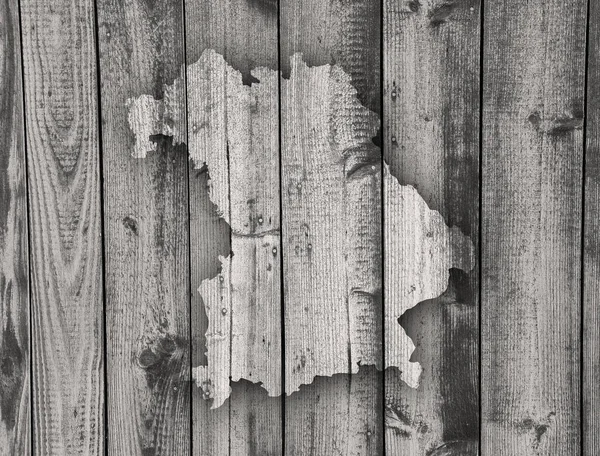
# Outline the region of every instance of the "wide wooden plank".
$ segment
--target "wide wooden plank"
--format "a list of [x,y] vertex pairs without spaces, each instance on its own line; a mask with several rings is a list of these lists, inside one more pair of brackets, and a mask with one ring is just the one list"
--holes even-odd
[[[190,193],[193,338],[195,342],[192,355],[200,387],[193,394],[193,453],[197,455],[281,455],[281,368],[279,148],[278,139],[279,107],[277,37],[277,2],[234,0],[214,2],[186,0],[188,125],[190,134],[189,150],[198,178],[190,178]],[[220,340],[220,332],[230,335],[229,340]]]
[[285,454],[318,454],[339,455],[381,454],[383,443],[382,378],[372,366],[382,369],[381,170],[381,150],[372,142],[379,128],[380,89],[379,78],[380,10],[378,2],[362,1],[313,0],[304,2],[280,1],[282,89],[282,221],[284,276],[285,370],[286,404],[285,412]]
[[0,54],[2,58],[0,69],[0,186],[0,394],[0,455],[30,454],[30,378],[28,233],[23,104],[20,30],[18,4],[10,0],[0,1]]
[[[450,3],[438,0],[401,2],[386,0],[384,4],[383,80],[384,158],[392,175],[400,185],[414,187],[428,208],[442,214],[444,223],[468,236],[473,246],[477,246],[479,215],[479,78],[480,6],[477,0]],[[426,264],[425,252],[418,249],[423,242],[415,225],[421,222],[414,212],[401,220],[400,237],[394,238],[393,227],[399,196],[386,188],[385,216],[386,258],[385,303],[390,322],[386,329],[386,366],[403,348],[407,339],[401,334],[394,338],[394,333],[399,330],[406,333],[416,347],[410,359],[422,367],[419,385],[415,388],[395,370],[388,370],[385,381],[387,418],[386,447],[388,454],[425,455],[451,442],[461,455],[476,455],[479,437],[478,346],[478,270],[476,261],[468,261],[462,270],[455,261],[448,265],[445,256],[432,259],[429,269],[422,268],[423,288],[413,285],[407,258],[416,251],[415,263]],[[443,254],[459,258],[463,243],[453,243]],[[403,281],[410,285],[411,294],[404,298],[396,294],[396,287]],[[393,311],[399,300],[404,300],[400,312]]]
[[98,455],[104,452],[104,416],[103,315],[100,172],[95,40],[94,3],[88,0],[46,2],[35,0],[22,0],[21,7],[28,170],[31,261],[32,364],[33,454],[73,454]]
[[582,177],[586,9],[586,1],[535,0],[527,2],[505,0],[486,4],[483,72],[482,241],[482,455],[534,455],[580,454],[580,365]]
[[590,1],[588,41],[587,114],[587,120],[585,164],[585,180],[583,266],[583,314],[582,318],[583,330],[583,372],[583,425],[582,430],[583,456],[592,456],[600,451],[600,387],[598,381],[600,374],[600,221],[597,217],[600,212],[600,3]]
[[[184,138],[146,137],[146,147],[140,151],[135,148],[135,138],[129,127],[129,100],[146,93],[161,99],[165,91],[163,87],[179,76],[184,60],[182,0],[171,0],[167,2],[98,0],[98,8],[103,148],[106,278],[108,437],[108,454],[132,454],[181,455],[190,453],[190,337],[188,237],[188,162],[186,150],[180,143],[185,140],[185,129],[181,133]],[[185,120],[185,93],[180,89],[170,100],[174,110]]]

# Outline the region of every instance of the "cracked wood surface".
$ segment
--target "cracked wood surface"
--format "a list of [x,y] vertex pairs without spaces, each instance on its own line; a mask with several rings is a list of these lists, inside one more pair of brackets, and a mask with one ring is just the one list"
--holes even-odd
[[[125,2],[113,0],[97,0],[101,83],[103,151],[104,225],[105,244],[108,429],[108,453],[112,455],[187,455],[191,449],[190,402],[190,338],[188,232],[188,162],[185,148],[164,137],[145,138],[152,151],[144,161],[133,158],[135,141],[128,128],[127,99],[143,92],[162,97],[164,85],[172,83],[184,64],[182,1],[178,0],[159,2],[136,0]],[[185,90],[180,88],[169,100],[170,109],[185,119]],[[185,129],[177,139],[185,140]]]
[[581,454],[580,411],[581,245],[583,138],[586,2],[578,0],[567,5],[560,0],[520,2],[505,1],[486,3],[483,72],[482,253],[482,373],[482,453],[500,455]]

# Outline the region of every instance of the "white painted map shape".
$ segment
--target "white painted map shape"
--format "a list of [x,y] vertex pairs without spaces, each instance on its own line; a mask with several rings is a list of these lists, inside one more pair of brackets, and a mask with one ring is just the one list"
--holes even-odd
[[[193,368],[193,377],[215,409],[224,403],[230,393],[230,382],[245,379],[262,385],[271,397],[281,395],[281,293],[280,278],[281,248],[279,158],[279,90],[278,71],[258,67],[251,74],[259,81],[244,86],[241,73],[228,65],[222,56],[208,49],[197,62],[188,66],[186,74],[164,88],[164,97],[159,101],[147,95],[128,100],[130,126],[136,137],[133,157],[142,158],[157,148],[150,136],[160,134],[172,136],[175,144],[187,142],[189,154],[196,168],[207,167],[210,177],[209,195],[222,217],[231,227],[231,256],[220,258],[222,269],[218,276],[204,280],[199,288],[209,321],[207,332],[207,365]],[[399,184],[384,163],[383,170],[385,224],[384,228],[385,326],[385,366],[401,369],[403,380],[412,387],[418,387],[421,366],[409,360],[415,346],[397,321],[402,314],[422,301],[437,297],[447,288],[450,267],[470,271],[474,263],[472,242],[457,229],[448,227],[439,213],[430,209],[413,187]],[[353,203],[352,198],[360,199],[364,182],[381,182],[381,166],[372,166],[367,172],[349,176],[347,165],[354,160],[360,161],[365,150],[381,154],[371,141],[380,126],[378,116],[360,104],[349,75],[336,64],[309,68],[298,54],[291,58],[291,78],[281,80],[281,106],[300,106],[309,111],[283,120],[288,125],[297,122],[294,128],[283,128],[283,142],[294,143],[297,131],[306,131],[312,142],[302,150],[303,159],[321,165],[333,188],[321,197],[344,198],[344,203]],[[347,345],[332,346],[319,339],[302,340],[302,350],[286,343],[286,356],[300,358],[297,368],[286,370],[286,393],[290,394],[318,376],[330,376],[337,373],[356,373],[361,365],[374,365],[382,369],[381,335],[351,335]],[[340,294],[321,289],[315,298],[321,305],[310,317],[317,320],[347,307],[343,299],[359,292],[367,296],[381,294],[381,273],[375,268],[364,268],[365,259],[359,254],[344,255],[347,270],[360,272],[349,277]],[[362,225],[346,228],[351,235],[359,236]],[[316,246],[329,242],[325,235],[312,242]],[[327,357],[341,362],[322,360],[323,345],[327,345]],[[373,345],[350,344],[354,339]],[[375,299],[363,302],[374,306]],[[293,274],[284,280],[294,281]],[[351,362],[347,362],[350,345]]]

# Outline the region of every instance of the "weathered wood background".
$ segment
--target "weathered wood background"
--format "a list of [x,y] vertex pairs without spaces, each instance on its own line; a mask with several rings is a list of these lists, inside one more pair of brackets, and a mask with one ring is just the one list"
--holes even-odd
[[[600,451],[600,3],[590,0],[497,0],[0,0],[0,456],[19,455],[374,455],[597,456]],[[145,126],[131,111],[142,95],[164,101],[163,133],[137,139],[131,125]],[[207,375],[223,371],[222,403],[191,381],[193,375]],[[201,62],[222,61],[219,70],[204,71]],[[210,308],[207,295],[222,304]]]

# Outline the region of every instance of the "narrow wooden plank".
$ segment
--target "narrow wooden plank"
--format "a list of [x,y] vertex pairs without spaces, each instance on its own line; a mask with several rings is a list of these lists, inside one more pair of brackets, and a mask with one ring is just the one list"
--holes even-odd
[[104,450],[104,418],[103,315],[100,178],[94,6],[90,0],[48,2],[35,0],[22,0],[21,5],[28,170],[31,261],[31,281],[33,409],[33,454],[102,454]]
[[[99,0],[98,7],[103,146],[107,304],[108,452],[115,455],[128,454],[182,455],[190,453],[190,336],[188,238],[188,161],[185,147],[177,144],[185,139],[185,129],[177,140],[161,136],[146,139],[145,159],[135,148],[135,138],[128,126],[128,99],[147,93],[160,98],[164,93],[164,86],[179,76],[184,60],[182,1],[178,0],[159,2],[140,0],[131,1]],[[185,93],[182,89],[169,100],[181,117],[185,118]]]
[[[191,273],[192,325],[191,329],[193,345],[191,354],[193,367],[207,364],[206,347],[206,332],[208,328],[208,319],[202,298],[197,290],[205,279],[218,276],[221,265],[219,258],[227,256],[231,250],[230,227],[219,215],[216,206],[209,198],[209,174],[206,169],[192,170],[194,174],[190,174],[190,243]],[[204,391],[198,387],[192,387],[192,412],[193,416],[192,435],[192,449],[195,456],[213,455],[217,456],[229,454],[229,401],[217,409],[211,409],[211,402],[204,395]]]
[[482,455],[580,454],[580,383],[581,253],[584,73],[585,67],[586,1],[566,3],[558,0],[505,1],[486,3],[483,74],[482,253]]
[[0,166],[0,387],[0,455],[30,454],[30,403],[29,300],[28,235],[23,103],[20,30],[18,4],[10,0],[0,1],[0,53],[2,60],[0,67]]
[[585,167],[584,235],[583,264],[583,315],[582,319],[583,329],[583,401],[582,405],[583,409],[583,456],[590,456],[597,454],[600,449],[600,389],[598,382],[600,375],[600,223],[598,216],[600,209],[600,4],[593,2],[589,3],[588,59],[588,68],[587,119]]
[[[264,68],[255,69],[250,72],[257,82],[248,87],[242,83],[242,73],[232,67],[215,50],[206,50],[196,63],[190,64],[187,71],[189,140],[190,155],[197,169],[206,167],[211,177],[209,196],[231,229],[231,253],[226,257],[220,257],[221,269],[218,275],[203,281],[198,290],[204,303],[209,323],[206,333],[207,365],[194,368],[194,378],[212,404],[211,408],[219,408],[230,395],[230,381],[237,382],[243,379],[261,384],[270,396],[281,396],[281,343],[279,181],[278,112],[278,72]],[[273,454],[280,453],[281,423],[279,406],[263,416],[271,422],[271,431],[263,435],[252,435],[251,420],[261,413],[259,408],[271,406],[270,402],[259,403],[251,400],[238,403],[230,401],[230,451],[234,454],[253,452]],[[260,438],[266,448],[256,448],[251,441]]]
[[[436,0],[399,2],[386,0],[384,4],[384,90],[383,107],[384,129],[384,158],[397,185],[414,187],[428,208],[439,212],[447,225],[470,237],[473,247],[477,245],[479,214],[479,57],[480,28],[479,1],[449,2]],[[422,273],[422,289],[417,285],[398,313],[393,311],[401,297],[394,294],[401,280],[412,286],[417,275],[412,276],[407,260],[422,241],[414,227],[420,221],[415,213],[401,220],[400,236],[395,239],[392,226],[399,202],[391,194],[385,205],[386,267],[386,313],[390,314],[390,327],[386,327],[386,365],[390,364],[405,344],[404,334],[393,335],[398,331],[405,332],[416,347],[410,359],[422,367],[419,386],[413,389],[395,370],[388,371],[385,382],[387,415],[386,444],[388,454],[425,455],[452,442],[465,455],[476,455],[479,437],[478,346],[478,269],[475,261],[468,261],[462,270],[442,256],[432,258],[432,265]],[[448,256],[459,258],[463,243],[449,245]],[[415,262],[426,264],[426,259],[417,255]]]
[[[281,455],[281,399],[267,396],[279,396],[281,392],[280,260],[278,107],[277,56],[277,2],[237,0],[213,2],[186,0],[186,14],[190,148],[194,166],[203,177],[190,180],[191,254],[194,324],[192,337],[200,342],[194,345],[193,359],[199,361],[200,383],[220,375],[223,382],[222,398],[229,397],[224,404],[206,387],[204,396],[194,393],[193,453],[197,455]],[[215,337],[210,335],[218,328],[232,335],[228,345],[222,341],[222,355],[211,358],[211,353],[216,355]],[[189,68],[210,57],[212,62],[204,61],[204,71],[191,73]],[[226,307],[216,304],[220,292],[228,295]],[[206,204],[207,186],[207,179],[210,186],[210,204]],[[199,356],[206,348],[209,359]],[[233,381],[229,386],[228,368]],[[223,57],[222,66],[218,62],[218,55]],[[252,382],[263,381],[262,387]]]
[[318,454],[339,455],[381,454],[383,440],[382,379],[370,364],[382,369],[381,238],[381,150],[372,142],[379,128],[380,87],[379,80],[379,33],[380,15],[379,2],[312,0],[304,2],[280,1],[282,86],[282,183],[285,347],[285,384],[287,393],[285,423],[285,454]]

